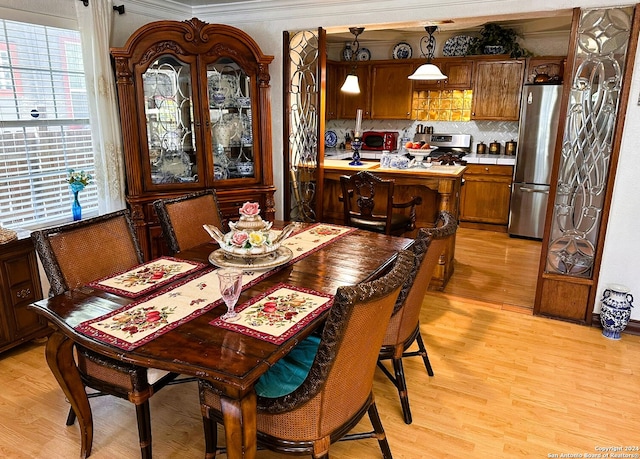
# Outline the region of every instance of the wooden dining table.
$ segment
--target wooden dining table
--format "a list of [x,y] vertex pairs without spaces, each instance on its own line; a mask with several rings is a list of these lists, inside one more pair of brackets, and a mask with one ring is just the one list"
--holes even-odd
[[[73,348],[76,343],[104,356],[144,367],[179,373],[208,381],[221,392],[227,454],[229,458],[255,458],[257,448],[256,421],[257,414],[255,385],[260,376],[321,324],[327,313],[321,314],[284,342],[276,344],[245,334],[209,324],[226,311],[225,305],[221,304],[133,349],[126,350],[79,332],[76,328],[81,323],[119,309],[133,301],[133,299],[86,286],[34,303],[29,308],[47,318],[54,331],[46,343],[46,361],[76,413],[81,433],[81,457],[88,457],[91,452],[93,433],[92,412],[74,358]],[[267,276],[240,293],[239,305],[282,283],[333,295],[339,286],[352,285],[379,277],[390,267],[399,251],[407,248],[413,243],[410,239],[354,230],[300,259],[275,269]],[[177,254],[176,258],[208,264],[209,255],[220,247],[214,241]],[[283,226],[283,222],[275,222],[274,227]]]

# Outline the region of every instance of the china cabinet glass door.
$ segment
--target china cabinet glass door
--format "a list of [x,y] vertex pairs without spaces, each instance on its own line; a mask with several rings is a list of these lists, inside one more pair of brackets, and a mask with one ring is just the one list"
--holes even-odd
[[251,94],[251,79],[237,63],[229,58],[221,58],[207,66],[207,90],[211,128],[211,140],[215,180],[221,180],[239,178],[255,178],[255,160],[253,142],[253,124]]
[[163,55],[152,63],[142,76],[150,174],[152,185],[197,182],[199,165],[196,151],[193,124],[193,101],[190,65],[171,55]]

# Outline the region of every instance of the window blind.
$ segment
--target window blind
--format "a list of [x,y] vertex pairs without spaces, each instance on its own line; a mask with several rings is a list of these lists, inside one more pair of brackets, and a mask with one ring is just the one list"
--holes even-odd
[[[92,142],[79,32],[71,30],[4,20],[0,19],[0,223],[7,227],[22,227],[31,228],[71,219],[72,194],[66,181],[69,169],[83,170],[95,176]],[[84,215],[98,212],[98,199],[95,184],[90,184],[80,195]]]

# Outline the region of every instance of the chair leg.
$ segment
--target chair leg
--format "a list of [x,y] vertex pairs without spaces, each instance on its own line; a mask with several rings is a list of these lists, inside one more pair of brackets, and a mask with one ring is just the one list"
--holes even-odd
[[405,377],[403,367],[402,359],[397,359],[392,359],[395,375],[395,380],[398,391],[403,413],[404,421],[407,425],[412,423],[412,416],[411,414]]
[[418,332],[416,339],[419,348],[419,352],[422,357],[429,376],[434,376],[434,373],[431,366],[426,349],[421,336]]
[[392,454],[386,436],[375,402],[373,402],[370,406],[368,410],[368,416],[376,434],[382,454],[384,459],[392,459]]
[[217,449],[217,423],[206,416],[203,416],[203,422],[205,441],[205,459],[212,459],[216,457]]
[[73,425],[76,419],[76,416],[74,411],[72,407],[70,407],[66,422],[66,425],[69,426]]
[[152,449],[151,426],[149,402],[147,399],[146,401],[140,404],[136,404],[136,411],[140,446],[142,459],[152,459]]

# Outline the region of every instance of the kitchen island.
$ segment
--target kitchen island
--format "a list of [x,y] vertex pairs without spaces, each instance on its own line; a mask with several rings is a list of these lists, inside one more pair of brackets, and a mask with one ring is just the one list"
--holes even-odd
[[[433,226],[439,212],[443,210],[450,212],[457,218],[459,213],[459,205],[460,189],[465,166],[448,166],[434,165],[428,168],[393,169],[389,168],[381,168],[377,161],[363,161],[363,166],[349,166],[349,160],[325,159],[322,166],[322,189],[319,194],[322,200],[321,221],[338,224],[344,224],[344,210],[341,198],[340,176],[356,173],[360,170],[368,170],[383,179],[395,179],[395,192],[394,201],[399,202],[409,201],[413,196],[421,196],[422,202],[416,209],[416,228]],[[443,252],[430,285],[431,289],[443,289],[453,272],[453,261],[455,249],[455,234]],[[406,237],[415,237],[417,230],[405,234]]]

